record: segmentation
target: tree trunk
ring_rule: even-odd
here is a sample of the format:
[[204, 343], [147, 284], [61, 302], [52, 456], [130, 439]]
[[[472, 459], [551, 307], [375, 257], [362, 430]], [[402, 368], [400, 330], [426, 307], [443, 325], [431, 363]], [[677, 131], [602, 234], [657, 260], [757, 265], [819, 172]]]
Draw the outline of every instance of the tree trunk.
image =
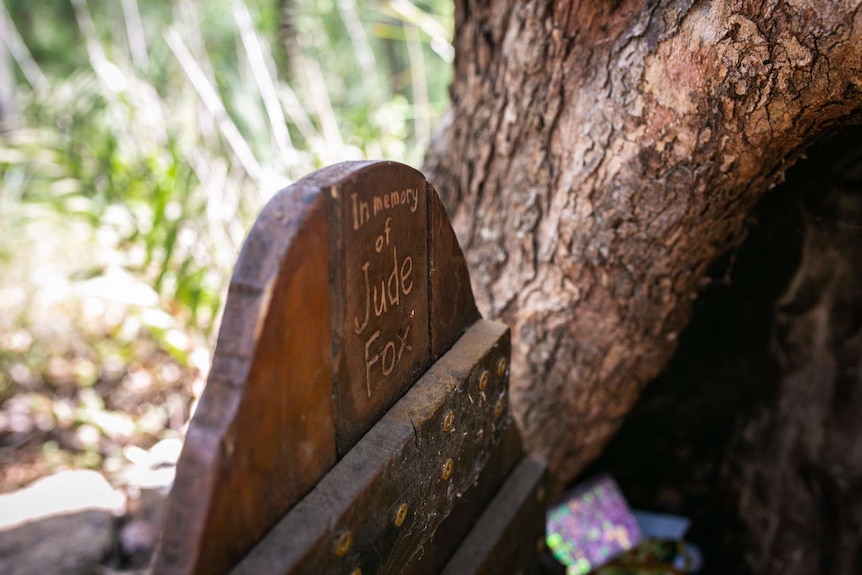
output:
[[862, 363], [862, 129], [849, 130], [819, 149], [816, 161], [806, 162], [805, 171], [797, 171], [790, 192], [801, 196], [799, 265], [781, 297], [775, 302], [771, 348], [779, 373], [775, 397], [745, 421], [737, 440], [731, 447], [722, 482], [735, 497], [737, 512], [749, 536], [748, 562], [756, 572], [789, 575], [862, 573]]
[[710, 271], [714, 281], [701, 293], [674, 357], [658, 379], [650, 385], [596, 465], [613, 473], [633, 506], [687, 515], [692, 521], [691, 539], [700, 546], [706, 559], [703, 575], [758, 573], [782, 575], [859, 575], [862, 569], [862, 395], [862, 127], [849, 127], [811, 148], [808, 159], [789, 169], [786, 182], [764, 196], [753, 215], [744, 244], [722, 257]]
[[570, 479], [601, 451], [637, 398], [643, 385], [657, 374], [672, 353], [711, 260], [743, 236], [745, 219], [759, 194], [774, 185], [803, 150], [830, 127], [858, 119], [862, 108], [862, 1], [797, 0], [790, 2], [602, 0], [568, 1], [479, 0], [456, 3], [456, 61], [451, 113], [429, 150], [424, 170], [446, 201], [467, 256], [482, 310], [513, 326], [512, 400], [516, 418], [530, 450], [546, 456], [558, 483]]

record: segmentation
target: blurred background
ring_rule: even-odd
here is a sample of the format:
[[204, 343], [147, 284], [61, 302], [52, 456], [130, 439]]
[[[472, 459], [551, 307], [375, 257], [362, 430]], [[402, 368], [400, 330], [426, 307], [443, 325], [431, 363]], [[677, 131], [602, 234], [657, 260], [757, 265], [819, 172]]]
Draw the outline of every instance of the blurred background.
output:
[[193, 0], [55, 0], [0, 0], [0, 495], [63, 469], [101, 470], [114, 488], [130, 490], [136, 469], [155, 468], [161, 457], [172, 460], [205, 380], [224, 295], [239, 247], [257, 212], [276, 191], [322, 165], [362, 158], [384, 158], [418, 165], [434, 125], [445, 111], [451, 64], [452, 3], [447, 0], [236, 0], [228, 3]]

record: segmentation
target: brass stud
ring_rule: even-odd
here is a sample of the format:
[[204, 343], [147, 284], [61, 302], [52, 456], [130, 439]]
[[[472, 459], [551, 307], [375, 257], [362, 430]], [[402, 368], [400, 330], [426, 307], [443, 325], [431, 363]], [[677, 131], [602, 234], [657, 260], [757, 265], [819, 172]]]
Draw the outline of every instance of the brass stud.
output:
[[335, 552], [336, 557], [344, 557], [350, 550], [352, 543], [352, 534], [350, 530], [345, 530], [341, 535], [336, 543]]
[[450, 457], [449, 459], [447, 459], [442, 468], [441, 476], [443, 480], [449, 480], [452, 474], [453, 470], [453, 461]]
[[351, 575], [362, 575], [362, 571], [361, 569], [357, 567], [351, 573]]
[[484, 391], [488, 385], [489, 374], [487, 370], [484, 370], [481, 375], [478, 383], [478, 387], [479, 391]]
[[502, 394], [498, 399], [494, 409], [494, 417], [499, 418], [503, 414], [505, 407], [505, 398]]
[[454, 422], [454, 413], [450, 410], [445, 414], [442, 426], [443, 432], [448, 432], [452, 430]]
[[396, 527], [400, 527], [406, 519], [408, 512], [408, 506], [406, 503], [402, 503], [398, 508], [396, 512], [395, 517], [393, 522]]
[[505, 373], [507, 368], [507, 361], [505, 357], [500, 359], [498, 364], [497, 369], [498, 376], [502, 377]]

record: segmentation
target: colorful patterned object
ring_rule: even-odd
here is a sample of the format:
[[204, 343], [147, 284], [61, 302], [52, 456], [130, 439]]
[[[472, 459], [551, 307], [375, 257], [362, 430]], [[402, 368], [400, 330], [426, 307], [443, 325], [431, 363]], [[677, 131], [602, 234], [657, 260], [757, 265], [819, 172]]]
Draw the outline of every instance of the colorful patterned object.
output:
[[547, 543], [555, 558], [567, 568], [567, 575], [585, 575], [597, 567], [605, 564], [626, 551], [638, 545], [642, 538], [637, 521], [629, 509], [615, 481], [608, 476], [602, 475], [579, 485], [566, 496], [564, 502], [550, 511], [547, 522]]

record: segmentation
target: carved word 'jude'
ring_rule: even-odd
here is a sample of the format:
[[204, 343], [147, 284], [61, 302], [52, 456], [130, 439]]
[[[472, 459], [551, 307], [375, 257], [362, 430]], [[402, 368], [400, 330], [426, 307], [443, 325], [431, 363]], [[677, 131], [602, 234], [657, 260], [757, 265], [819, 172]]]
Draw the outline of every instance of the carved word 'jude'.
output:
[[[414, 256], [404, 244], [403, 239], [411, 224], [405, 216], [417, 213], [420, 198], [419, 189], [407, 188], [395, 191], [374, 194], [368, 201], [357, 198], [357, 194], [352, 194], [350, 200], [350, 223], [353, 230], [370, 241], [360, 264], [359, 293], [352, 315], [352, 326], [355, 334], [363, 338], [365, 386], [368, 398], [372, 397], [375, 383], [391, 375], [407, 353], [412, 352], [411, 333], [413, 310], [403, 313], [402, 306], [418, 305], [407, 298], [413, 293], [416, 281], [422, 281], [414, 275]], [[382, 221], [383, 225], [370, 235], [362, 229], [369, 223], [374, 230], [373, 223]]]
[[[372, 311], [375, 317], [380, 317], [400, 305], [402, 296], [408, 296], [413, 288], [413, 281], [411, 277], [413, 269], [413, 258], [408, 254], [399, 261], [397, 245], [392, 244], [390, 239], [392, 218], [387, 216], [384, 227], [384, 232], [375, 244], [375, 252], [387, 255], [391, 252], [391, 265], [384, 267], [381, 274], [375, 273], [375, 279], [379, 277], [379, 289], [375, 280], [373, 287], [369, 272], [371, 261], [364, 262], [362, 266], [365, 292], [364, 316], [360, 323], [359, 317], [354, 317], [355, 334], [360, 335], [367, 329]], [[381, 329], [376, 329], [365, 342], [366, 383], [368, 398], [372, 395], [371, 384], [372, 369], [378, 362], [384, 376], [390, 375], [402, 357], [405, 350], [413, 351], [408, 342], [410, 327], [409, 320], [403, 329], [403, 333], [395, 333], [395, 340], [380, 342]], [[384, 261], [389, 261], [388, 256]]]

